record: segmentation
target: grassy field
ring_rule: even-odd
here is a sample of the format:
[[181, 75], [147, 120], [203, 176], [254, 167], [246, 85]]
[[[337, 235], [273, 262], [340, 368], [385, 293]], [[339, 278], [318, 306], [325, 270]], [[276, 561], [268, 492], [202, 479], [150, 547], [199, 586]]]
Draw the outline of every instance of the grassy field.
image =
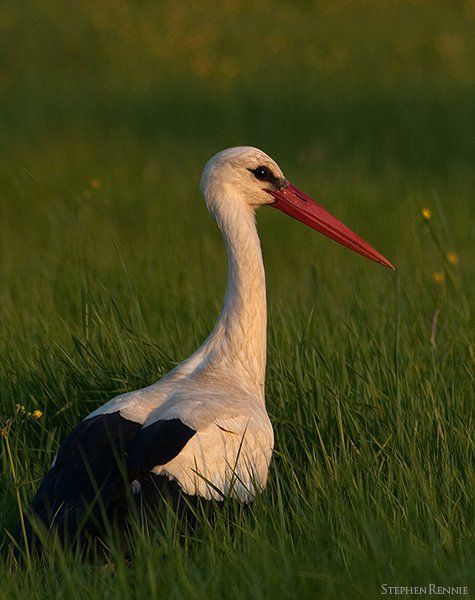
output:
[[[475, 155], [475, 6], [473, 2], [284, 2], [204, 1], [188, 7], [177, 2], [84, 1], [67, 7], [57, 0], [21, 4], [7, 0], [0, 9], [3, 51], [0, 75], [0, 462], [0, 598], [308, 598], [363, 599], [380, 597], [381, 585], [464, 585], [475, 591], [473, 540], [473, 315]], [[205, 521], [182, 543], [171, 520], [163, 530], [136, 529], [131, 563], [112, 551], [110, 562], [94, 564], [54, 548], [29, 568], [17, 568], [8, 551], [8, 536], [64, 437], [82, 417], [112, 396], [153, 382], [190, 353], [208, 333], [220, 308], [226, 280], [225, 248], [197, 190], [201, 169], [211, 154], [229, 145], [258, 145], [278, 161], [289, 178], [324, 204], [398, 266], [394, 274], [361, 258], [272, 210], [263, 210], [258, 216], [267, 272], [269, 307], [268, 407], [277, 437], [268, 489], [247, 514], [221, 513], [212, 527]]]

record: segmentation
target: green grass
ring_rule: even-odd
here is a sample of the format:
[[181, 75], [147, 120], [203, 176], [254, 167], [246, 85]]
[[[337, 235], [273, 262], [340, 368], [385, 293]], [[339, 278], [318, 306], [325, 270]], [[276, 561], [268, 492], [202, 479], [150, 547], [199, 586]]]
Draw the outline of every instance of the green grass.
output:
[[[385, 2], [387, 13], [370, 4], [325, 3], [317, 10], [302, 2], [293, 15], [278, 1], [274, 9], [237, 2], [222, 10], [180, 12], [179, 5], [119, 2], [79, 4], [68, 13], [54, 0], [30, 5], [23, 15], [12, 1], [2, 8], [2, 26], [9, 42], [0, 87], [0, 397], [1, 427], [0, 530], [10, 532], [50, 462], [62, 438], [90, 411], [116, 394], [154, 382], [188, 354], [206, 337], [219, 311], [226, 280], [225, 253], [217, 227], [207, 213], [197, 188], [202, 166], [212, 153], [228, 145], [254, 144], [273, 154], [291, 180], [313, 195], [396, 264], [393, 274], [267, 208], [258, 214], [268, 281], [269, 315], [268, 406], [277, 438], [268, 489], [247, 514], [220, 513], [213, 527], [203, 520], [196, 533], [182, 542], [173, 525], [134, 532], [131, 564], [112, 551], [110, 562], [95, 564], [54, 548], [29, 568], [19, 569], [10, 558], [6, 533], [0, 551], [0, 598], [166, 597], [179, 598], [378, 598], [381, 585], [469, 585], [474, 592], [473, 514], [473, 233], [475, 88], [473, 38], [467, 32], [471, 4], [406, 4], [402, 9]], [[251, 51], [263, 31], [274, 36], [259, 55]], [[200, 55], [213, 65], [207, 76], [194, 61]], [[189, 42], [204, 29], [206, 35], [198, 52]], [[425, 223], [419, 210], [430, 207], [433, 217]], [[450, 250], [460, 256], [458, 265], [447, 261]], [[30, 415], [37, 408], [44, 413], [38, 421]]]

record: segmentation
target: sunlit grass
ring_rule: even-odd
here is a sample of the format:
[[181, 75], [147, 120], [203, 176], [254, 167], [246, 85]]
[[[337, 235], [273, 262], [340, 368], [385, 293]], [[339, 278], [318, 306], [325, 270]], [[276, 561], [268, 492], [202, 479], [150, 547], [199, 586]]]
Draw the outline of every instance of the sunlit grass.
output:
[[[469, 585], [473, 594], [473, 358], [474, 129], [475, 117], [473, 2], [288, 2], [177, 3], [87, 2], [67, 6], [55, 0], [26, 4], [8, 1], [0, 10], [4, 54], [0, 76], [0, 527], [0, 598], [308, 598], [363, 599], [380, 597], [380, 585]], [[288, 176], [387, 256], [398, 268], [391, 273], [268, 208], [257, 215], [266, 265], [269, 306], [267, 403], [277, 436], [268, 489], [248, 511], [223, 510], [211, 525], [203, 515], [195, 532], [186, 536], [168, 513], [160, 526], [138, 521], [131, 527], [128, 559], [111, 533], [107, 559], [82, 559], [51, 541], [41, 560], [26, 556], [21, 569], [12, 558], [10, 535], [65, 435], [88, 413], [115, 395], [154, 382], [195, 349], [212, 328], [224, 294], [227, 263], [221, 237], [200, 196], [197, 185], [205, 161], [222, 147], [252, 143], [273, 155]]]
[[[436, 180], [429, 190], [395, 171], [379, 178], [349, 165], [320, 171], [316, 178], [289, 156], [276, 156], [292, 178], [318, 198], [321, 187], [329, 207], [394, 261], [398, 270], [392, 274], [267, 209], [258, 214], [267, 268], [270, 310], [267, 403], [276, 430], [276, 448], [268, 490], [247, 514], [223, 513], [212, 527], [205, 521], [183, 542], [171, 519], [162, 528], [133, 529], [131, 560], [125, 561], [113, 544], [109, 561], [95, 564], [54, 548], [39, 563], [19, 572], [8, 556], [8, 537], [4, 537], [2, 574], [8, 597], [65, 594], [74, 598], [92, 594], [134, 597], [137, 585], [145, 595], [253, 597], [377, 597], [380, 584], [405, 581], [468, 584], [471, 574], [469, 540], [472, 527], [470, 457], [473, 450], [470, 411], [472, 392], [470, 328], [469, 246], [473, 236], [464, 227], [469, 187], [451, 195], [456, 207], [448, 211], [444, 199], [452, 182]], [[11, 531], [66, 433], [94, 407], [116, 394], [155, 381], [192, 350], [207, 334], [219, 309], [225, 282], [225, 257], [221, 239], [200, 198], [197, 185], [201, 164], [185, 154], [180, 161], [137, 145], [127, 158], [134, 167], [110, 161], [95, 149], [83, 145], [50, 166], [32, 154], [27, 172], [11, 163], [4, 227], [8, 253], [2, 264], [1, 363], [3, 437], [1, 511], [1, 528]], [[55, 155], [54, 140], [47, 153]]]

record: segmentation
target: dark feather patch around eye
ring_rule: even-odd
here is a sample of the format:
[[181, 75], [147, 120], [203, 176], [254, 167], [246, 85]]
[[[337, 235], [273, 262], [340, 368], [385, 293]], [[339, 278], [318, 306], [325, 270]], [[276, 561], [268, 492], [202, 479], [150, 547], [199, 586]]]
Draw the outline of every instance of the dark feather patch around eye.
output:
[[263, 181], [274, 182], [276, 178], [275, 176], [269, 168], [265, 166], [259, 166], [254, 169], [249, 169], [258, 180]]

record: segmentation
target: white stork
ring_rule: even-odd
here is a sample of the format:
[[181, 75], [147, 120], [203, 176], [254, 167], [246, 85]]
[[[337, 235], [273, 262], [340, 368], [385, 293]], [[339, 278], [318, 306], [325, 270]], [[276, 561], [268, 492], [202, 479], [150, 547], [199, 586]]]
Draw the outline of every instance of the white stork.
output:
[[[255, 222], [255, 209], [266, 205], [278, 209], [364, 256], [392, 269], [390, 262], [285, 178], [279, 166], [265, 153], [253, 147], [236, 147], [222, 151], [210, 159], [203, 172], [201, 187], [208, 208], [222, 231], [228, 254], [228, 282], [223, 308], [213, 330], [201, 347], [159, 381], [147, 387], [118, 396], [88, 415], [64, 441], [31, 504], [29, 514], [57, 531], [62, 539], [73, 537], [82, 523], [91, 524], [95, 513], [94, 503], [107, 512], [131, 490], [140, 495], [152, 479], [159, 489], [170, 488], [187, 497], [221, 500], [226, 497], [233, 497], [244, 503], [251, 502], [257, 492], [265, 489], [274, 442], [273, 431], [265, 403], [266, 337], [266, 300], [265, 277], [260, 244]], [[27, 525], [27, 537], [33, 538], [31, 527]], [[125, 476], [119, 465], [121, 459], [125, 465]]]

